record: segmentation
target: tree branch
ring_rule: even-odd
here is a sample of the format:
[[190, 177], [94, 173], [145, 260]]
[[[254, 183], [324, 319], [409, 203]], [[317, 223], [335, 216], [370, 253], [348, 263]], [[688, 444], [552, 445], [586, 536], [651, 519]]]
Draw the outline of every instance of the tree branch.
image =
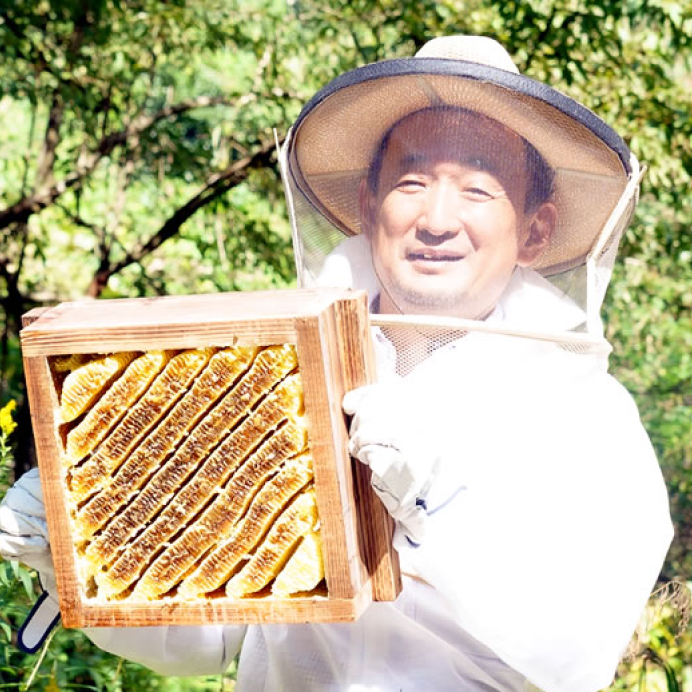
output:
[[534, 42], [533, 50], [528, 51], [527, 59], [522, 67], [522, 72], [529, 72], [532, 62], [538, 51], [548, 37], [553, 27], [557, 12], [557, 8], [553, 6], [549, 15], [547, 16], [545, 24]]
[[29, 175], [31, 154], [34, 136], [36, 122], [37, 104], [32, 102], [31, 107], [31, 111], [26, 149], [23, 157], [22, 157], [24, 166], [23, 168], [21, 188], [21, 194], [23, 197], [26, 193]]
[[64, 205], [58, 204], [58, 208], [62, 211], [69, 220], [77, 226], [87, 229], [95, 233], [97, 232], [98, 228], [95, 224], [90, 223], [78, 214], [76, 214], [68, 210]]
[[267, 140], [253, 153], [238, 161], [222, 172], [210, 178], [202, 189], [169, 217], [155, 234], [147, 241], [127, 254], [123, 259], [111, 266], [110, 275], [117, 273], [130, 264], [141, 261], [144, 257], [154, 251], [164, 242], [177, 234], [181, 225], [191, 217], [195, 212], [244, 180], [251, 169], [268, 165], [275, 149], [275, 140]]
[[[0, 229], [12, 224], [26, 222], [30, 216], [41, 211], [51, 204], [69, 189], [79, 185], [97, 166], [102, 159], [110, 154], [115, 148], [124, 144], [131, 138], [137, 137], [162, 120], [169, 118], [192, 109], [217, 105], [233, 105], [226, 98], [216, 97], [201, 97], [180, 102], [164, 108], [153, 114], [142, 114], [133, 119], [127, 127], [117, 132], [109, 134], [101, 140], [96, 148], [79, 159], [76, 164], [74, 170], [58, 182], [48, 185], [0, 211]], [[249, 94], [240, 99], [235, 105], [244, 105], [255, 98], [254, 94]]]
[[14, 330], [18, 330], [20, 325], [20, 320], [23, 309], [24, 297], [20, 291], [18, 282], [19, 272], [11, 270], [9, 259], [0, 257], [0, 275], [5, 281], [5, 295], [0, 298], [0, 302], [5, 310], [6, 320]]
[[62, 122], [64, 111], [64, 104], [58, 87], [54, 92], [45, 133], [43, 146], [38, 163], [34, 189], [38, 189], [51, 179], [55, 161], [55, 155], [58, 143], [60, 142], [59, 132]]

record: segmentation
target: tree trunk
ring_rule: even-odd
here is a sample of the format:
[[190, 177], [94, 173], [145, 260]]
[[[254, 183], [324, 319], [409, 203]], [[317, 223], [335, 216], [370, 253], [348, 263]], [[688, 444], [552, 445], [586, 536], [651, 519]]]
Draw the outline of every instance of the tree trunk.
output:
[[87, 297], [92, 298], [99, 298], [107, 286], [110, 277], [113, 273], [109, 265], [102, 263], [94, 274], [86, 292]]
[[[21, 390], [17, 402], [17, 408], [15, 419], [17, 427], [11, 436], [15, 446], [15, 474], [16, 478], [36, 464], [35, 448], [25, 381], [23, 376], [20, 385]], [[27, 309], [28, 300], [21, 292], [18, 285], [18, 277], [5, 269], [3, 273], [8, 293], [2, 301], [2, 306], [5, 313], [5, 326], [6, 334], [18, 334], [22, 324], [22, 316]], [[4, 377], [5, 373], [0, 373]]]

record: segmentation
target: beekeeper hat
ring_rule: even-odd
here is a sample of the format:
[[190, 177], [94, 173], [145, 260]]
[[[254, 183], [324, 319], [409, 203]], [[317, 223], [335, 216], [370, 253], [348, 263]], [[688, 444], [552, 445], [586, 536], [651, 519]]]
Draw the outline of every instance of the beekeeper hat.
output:
[[[556, 274], [585, 263], [597, 245], [608, 246], [608, 239], [602, 240], [605, 227], [611, 239], [617, 241], [633, 210], [640, 168], [624, 141], [593, 112], [551, 87], [520, 74], [506, 50], [492, 38], [474, 36], [453, 36], [432, 39], [414, 57], [373, 63], [341, 75], [317, 93], [301, 112], [284, 147], [284, 167], [298, 207], [306, 204], [346, 236], [360, 234], [359, 187], [385, 134], [406, 115], [431, 107], [456, 107], [482, 114], [503, 124], [531, 144], [555, 173], [553, 200], [558, 210], [557, 226], [549, 247], [533, 266], [544, 275]], [[299, 252], [323, 254], [332, 248], [323, 248], [312, 220], [308, 232], [313, 238], [301, 238]]]

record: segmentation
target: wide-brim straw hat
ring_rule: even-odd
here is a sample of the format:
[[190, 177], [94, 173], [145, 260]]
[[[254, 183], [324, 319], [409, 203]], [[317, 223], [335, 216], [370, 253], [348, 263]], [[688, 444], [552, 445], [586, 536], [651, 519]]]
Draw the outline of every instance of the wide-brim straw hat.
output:
[[506, 50], [491, 38], [473, 36], [456, 36], [431, 39], [414, 57], [382, 61], [345, 73], [320, 90], [303, 109], [291, 132], [285, 151], [289, 177], [308, 201], [324, 218], [348, 236], [360, 233], [359, 189], [383, 136], [397, 121], [416, 111], [435, 106], [453, 106], [476, 112], [500, 122], [532, 144], [555, 173], [553, 201], [558, 208], [558, 223], [550, 245], [534, 266], [545, 274], [556, 273], [584, 262], [635, 174], [638, 178], [638, 165], [624, 141], [604, 121], [582, 105], [549, 86], [520, 74]]

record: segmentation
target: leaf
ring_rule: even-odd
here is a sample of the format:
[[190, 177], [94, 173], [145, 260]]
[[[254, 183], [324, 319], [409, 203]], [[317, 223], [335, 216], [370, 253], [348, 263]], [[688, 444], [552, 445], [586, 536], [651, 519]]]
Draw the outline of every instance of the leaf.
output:
[[30, 599], [34, 594], [34, 583], [31, 575], [29, 571], [23, 568], [19, 570], [19, 578], [24, 588], [26, 594]]

